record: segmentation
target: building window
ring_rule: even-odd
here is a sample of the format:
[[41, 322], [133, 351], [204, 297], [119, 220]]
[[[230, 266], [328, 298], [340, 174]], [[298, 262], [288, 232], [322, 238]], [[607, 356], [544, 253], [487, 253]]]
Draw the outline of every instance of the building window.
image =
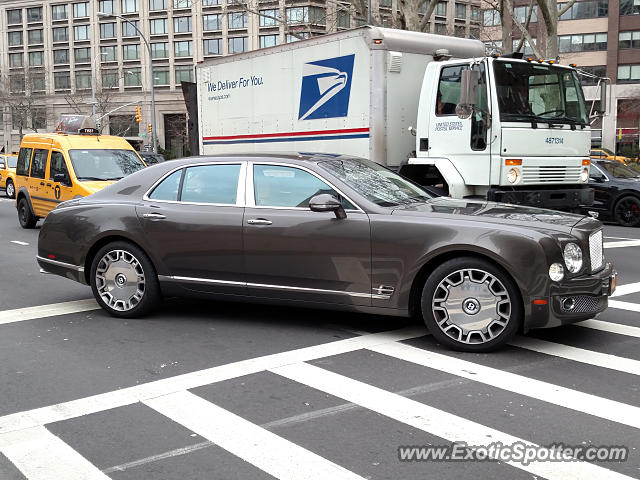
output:
[[173, 0], [173, 8], [176, 9], [191, 8], [191, 0]]
[[467, 15], [467, 5], [465, 4], [456, 3], [455, 6], [455, 18], [460, 19], [466, 19]]
[[38, 22], [42, 22], [42, 7], [35, 7], [33, 8], [27, 8], [27, 22], [29, 23]]
[[125, 21], [121, 22], [122, 33], [123, 37], [131, 37], [140, 35], [137, 33], [136, 28], [139, 28], [139, 22], [140, 21], [137, 20], [133, 21], [129, 21], [125, 22]]
[[121, 11], [123, 14], [132, 13], [137, 13], [139, 10], [138, 0], [121, 0]]
[[307, 32], [300, 32], [295, 35], [289, 34], [286, 35], [285, 38], [286, 43], [290, 43], [298, 41], [302, 39], [308, 39], [309, 37], [309, 33]]
[[9, 32], [8, 35], [8, 45], [11, 46], [15, 46], [22, 45], [23, 43], [23, 39], [22, 35], [23, 35], [21, 31], [18, 31], [14, 32]]
[[168, 42], [161, 42], [159, 43], [152, 43], [151, 46], [152, 58], [169, 58], [169, 53]]
[[128, 45], [123, 45], [123, 60], [127, 61], [128, 60], [138, 60], [140, 57], [140, 44], [130, 44]]
[[[514, 16], [521, 24], [525, 23], [529, 13], [529, 6], [522, 6], [514, 8]], [[530, 23], [537, 22], [537, 11], [534, 6], [534, 9], [532, 13]]]
[[101, 74], [102, 88], [117, 88], [119, 85], [119, 75], [117, 70], [103, 70]]
[[635, 15], [640, 14], [640, 0], [620, 0], [620, 15]]
[[43, 66], [44, 63], [43, 58], [43, 53], [42, 51], [39, 51], [35, 52], [29, 52], [29, 66], [37, 67], [38, 66]]
[[149, 7], [151, 11], [162, 10], [166, 10], [167, 8], [167, 4], [166, 0], [150, 0], [149, 3]]
[[25, 78], [24, 74], [13, 74], [9, 76], [9, 87], [11, 93], [17, 93], [25, 91]]
[[175, 57], [192, 57], [192, 41], [175, 41], [174, 44], [174, 53]]
[[640, 63], [635, 65], [618, 65], [618, 73], [617, 77], [619, 82], [636, 82], [640, 80]]
[[91, 71], [78, 71], [75, 78], [76, 82], [76, 89], [91, 89]]
[[248, 37], [232, 37], [228, 39], [228, 48], [230, 54], [239, 53], [247, 51], [248, 41]]
[[454, 36], [458, 37], [463, 38], [466, 36], [466, 27], [463, 25], [455, 25], [454, 30]]
[[154, 86], [166, 85], [170, 85], [170, 81], [169, 66], [162, 66], [160, 67], [154, 67], [153, 71], [154, 79]]
[[168, 21], [165, 17], [160, 19], [154, 19], [150, 20], [150, 33], [153, 35], [164, 34], [168, 34]]
[[203, 45], [204, 55], [218, 55], [222, 54], [221, 45], [221, 39], [207, 39], [203, 41]]
[[279, 22], [280, 16], [279, 9], [267, 9], [263, 10], [259, 10], [260, 14], [259, 23], [260, 27], [268, 27], [277, 26]]
[[442, 1], [437, 3], [435, 10], [435, 15], [445, 17], [447, 14], [447, 3], [446, 1]]
[[132, 87], [141, 86], [141, 68], [133, 68], [125, 71], [124, 74], [124, 83], [125, 87]]
[[175, 81], [178, 86], [182, 82], [193, 82], [193, 67], [189, 65], [178, 65], [174, 67], [175, 73]]
[[228, 29], [234, 29], [247, 28], [247, 16], [246, 12], [233, 12], [228, 14]]
[[337, 26], [340, 28], [350, 28], [351, 19], [349, 13], [345, 11], [339, 11], [337, 14]]
[[[583, 72], [588, 73], [601, 78], [606, 76], [606, 66], [587, 66], [579, 67], [578, 69]], [[598, 78], [591, 77], [583, 75], [578, 75], [582, 85], [597, 85], [598, 81]]]
[[12, 10], [7, 10], [7, 16], [8, 24], [11, 25], [22, 24], [22, 10], [20, 9], [16, 9]]
[[109, 14], [113, 14], [116, 13], [115, 4], [115, 0], [100, 0], [99, 3], [99, 11], [105, 13]]
[[203, 31], [221, 30], [222, 26], [221, 25], [221, 14], [211, 14], [203, 16]]
[[288, 24], [310, 23], [318, 25], [325, 25], [325, 13], [323, 9], [318, 7], [294, 7], [286, 9], [286, 20]]
[[68, 42], [69, 38], [69, 34], [68, 27], [58, 27], [52, 29], [53, 38], [53, 42]]
[[[608, 1], [604, 0], [586, 0], [577, 2], [560, 17], [560, 20], [570, 20], [590, 18], [607, 17], [608, 15]], [[620, 4], [621, 6], [620, 14], [624, 16], [623, 9], [625, 0], [622, 0]], [[566, 3], [558, 3], [558, 11], [565, 7]]]
[[632, 48], [640, 48], [640, 31], [630, 31], [626, 32], [619, 32], [619, 49]]
[[76, 41], [80, 41], [89, 40], [90, 36], [90, 29], [88, 25], [80, 25], [78, 26], [74, 26], [74, 40]]
[[117, 48], [114, 44], [114, 46], [102, 46], [100, 52], [101, 50], [101, 56], [102, 62], [111, 62], [116, 61], [118, 60], [117, 53]]
[[260, 44], [260, 48], [263, 48], [275, 46], [279, 44], [279, 35], [261, 35], [259, 38]]
[[54, 86], [55, 90], [69, 90], [71, 87], [70, 72], [54, 72]]
[[[533, 50], [526, 39], [525, 39], [523, 43], [523, 47], [519, 50], [526, 55], [531, 55], [533, 54]], [[520, 41], [519, 39], [514, 39], [513, 42], [513, 50], [515, 51]], [[535, 44], [536, 38], [532, 38], [533, 42], [534, 40], [534, 46]]]
[[483, 25], [486, 27], [496, 26], [501, 25], [501, 22], [499, 12], [493, 9], [483, 10]]
[[174, 18], [174, 33], [186, 33], [191, 32], [192, 28], [192, 19], [189, 15], [189, 17], [180, 17]]
[[607, 50], [607, 33], [597, 33], [595, 34], [590, 34], [564, 35], [558, 37], [558, 51], [561, 53]]
[[471, 21], [478, 22], [482, 21], [481, 20], [482, 15], [482, 11], [479, 7], [475, 6], [471, 6], [470, 9], [470, 15]]
[[207, 6], [216, 6], [221, 4], [220, 0], [201, 0], [202, 4], [202, 6], [206, 7]]
[[479, 28], [470, 27], [469, 32], [469, 38], [474, 39], [479, 39], [480, 37], [480, 32]]
[[392, 8], [392, 0], [380, 0], [379, 3], [380, 7], [387, 8]]
[[53, 58], [54, 64], [69, 64], [69, 50], [67, 49], [61, 49], [57, 50], [53, 50]]
[[91, 59], [91, 50], [88, 46], [84, 48], [76, 48], [74, 52], [74, 56], [76, 64], [77, 63], [90, 63]]
[[35, 107], [32, 112], [32, 129], [37, 130], [45, 130], [47, 127], [47, 112], [46, 107]]
[[100, 24], [100, 38], [102, 39], [115, 38], [117, 37], [116, 24], [114, 21], [114, 23], [110, 23]]
[[434, 32], [437, 34], [442, 35], [446, 35], [447, 33], [447, 29], [446, 24], [442, 23], [435, 23], [434, 28], [435, 26]]
[[73, 17], [75, 18], [79, 18], [88, 17], [89, 15], [89, 4], [88, 2], [85, 2], [81, 3], [77, 3], [73, 4]]
[[31, 75], [31, 88], [32, 92], [44, 92], [46, 89], [45, 73], [36, 73]]
[[37, 30], [29, 30], [28, 33], [28, 44], [31, 45], [38, 44], [42, 44], [43, 42], [43, 32], [42, 28]]
[[9, 66], [12, 68], [23, 67], [24, 65], [24, 57], [23, 53], [13, 53], [9, 54]]

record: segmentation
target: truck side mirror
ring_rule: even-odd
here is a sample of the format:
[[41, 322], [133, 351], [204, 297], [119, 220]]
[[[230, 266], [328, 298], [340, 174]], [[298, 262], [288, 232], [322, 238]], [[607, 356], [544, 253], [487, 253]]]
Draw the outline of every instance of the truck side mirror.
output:
[[459, 103], [456, 108], [456, 113], [458, 117], [462, 119], [469, 118], [473, 112], [473, 108], [477, 102], [477, 90], [479, 83], [479, 71], [470, 69], [462, 70], [461, 77], [461, 87]]
[[600, 85], [600, 104], [597, 113], [599, 115], [606, 115], [607, 111], [607, 82], [603, 80], [601, 80]]

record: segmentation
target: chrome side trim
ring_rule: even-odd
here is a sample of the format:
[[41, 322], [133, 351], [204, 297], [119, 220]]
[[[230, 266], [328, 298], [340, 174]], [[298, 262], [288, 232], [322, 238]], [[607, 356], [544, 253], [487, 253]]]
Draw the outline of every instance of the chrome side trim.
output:
[[209, 279], [193, 277], [173, 276], [169, 276], [159, 275], [158, 278], [161, 281], [192, 283], [201, 284], [225, 285], [246, 286], [246, 282], [227, 281], [221, 280]]
[[50, 259], [39, 256], [37, 256], [37, 260], [40, 261], [51, 264], [52, 265], [70, 269], [82, 273], [84, 272], [84, 267], [71, 264]]

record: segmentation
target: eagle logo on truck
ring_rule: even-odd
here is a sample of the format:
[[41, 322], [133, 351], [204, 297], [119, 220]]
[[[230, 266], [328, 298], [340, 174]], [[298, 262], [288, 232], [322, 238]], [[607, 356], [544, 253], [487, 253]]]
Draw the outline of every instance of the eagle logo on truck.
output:
[[302, 72], [302, 82], [298, 120], [304, 120], [342, 117], [347, 117], [355, 54], [312, 62], [304, 64]]

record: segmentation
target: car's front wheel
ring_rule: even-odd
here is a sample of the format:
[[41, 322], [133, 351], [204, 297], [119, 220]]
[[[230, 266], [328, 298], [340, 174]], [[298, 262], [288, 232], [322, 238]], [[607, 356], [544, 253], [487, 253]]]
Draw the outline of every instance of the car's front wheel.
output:
[[113, 316], [128, 318], [143, 316], [152, 310], [162, 300], [155, 270], [148, 256], [138, 247], [128, 242], [118, 241], [109, 244], [101, 248], [94, 257], [91, 267], [91, 284], [94, 295], [100, 306]]
[[617, 223], [622, 226], [635, 227], [640, 225], [640, 199], [633, 196], [625, 196], [616, 202], [614, 209], [614, 218]]
[[6, 183], [5, 192], [6, 196], [9, 198], [14, 198], [15, 196], [15, 187], [11, 179], [8, 179]]
[[421, 305], [423, 318], [431, 334], [441, 343], [456, 350], [476, 352], [486, 352], [499, 348], [511, 339], [523, 321], [523, 312], [519, 291], [514, 281], [500, 268], [488, 261], [472, 257], [462, 257], [446, 261], [435, 269], [427, 279], [422, 292]]
[[36, 224], [38, 219], [32, 212], [27, 199], [23, 197], [20, 200], [18, 204], [18, 216], [19, 222], [22, 228], [26, 229], [30, 229], [34, 228]]

